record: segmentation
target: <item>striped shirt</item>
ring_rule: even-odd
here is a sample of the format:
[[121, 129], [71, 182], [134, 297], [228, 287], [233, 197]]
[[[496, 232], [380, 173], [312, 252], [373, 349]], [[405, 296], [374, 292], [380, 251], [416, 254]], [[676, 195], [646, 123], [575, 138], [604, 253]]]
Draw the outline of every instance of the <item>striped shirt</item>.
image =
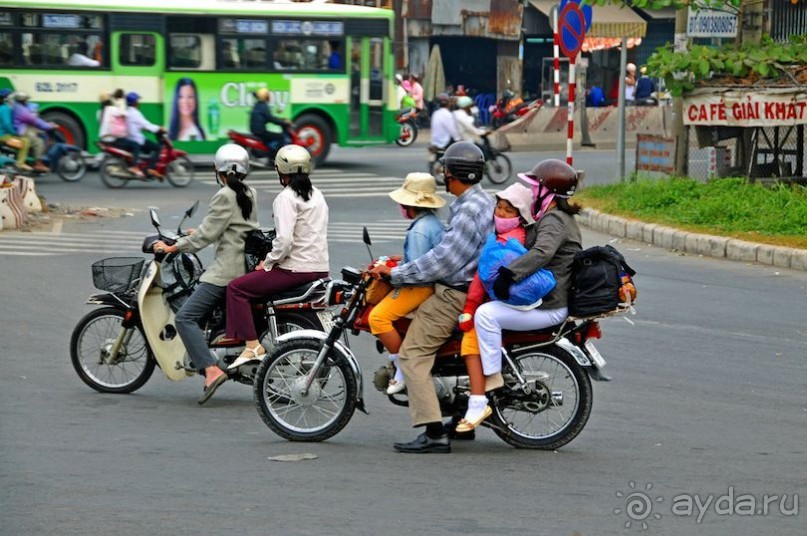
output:
[[492, 198], [484, 191], [480, 185], [476, 184], [462, 194], [451, 204], [447, 230], [441, 242], [434, 248], [419, 258], [392, 269], [391, 280], [394, 286], [412, 285], [439, 282], [452, 286], [465, 285], [472, 280], [477, 268], [478, 259], [486, 238], [493, 230], [493, 216], [494, 204]]

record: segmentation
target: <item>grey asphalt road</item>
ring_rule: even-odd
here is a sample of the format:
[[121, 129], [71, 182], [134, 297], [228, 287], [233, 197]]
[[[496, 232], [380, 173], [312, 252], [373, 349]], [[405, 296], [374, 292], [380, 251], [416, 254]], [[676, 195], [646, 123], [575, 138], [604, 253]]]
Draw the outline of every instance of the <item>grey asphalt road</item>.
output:
[[[594, 384], [594, 409], [582, 435], [557, 452], [514, 450], [484, 429], [473, 442], [455, 442], [452, 455], [411, 456], [392, 452], [392, 442], [415, 437], [405, 409], [392, 406], [369, 385], [374, 370], [384, 362], [366, 333], [351, 342], [363, 366], [369, 415], [358, 413], [342, 433], [322, 444], [289, 443], [274, 435], [257, 416], [249, 387], [227, 383], [204, 408], [196, 405], [201, 383], [196, 377], [173, 384], [157, 372], [137, 394], [117, 396], [95, 393], [80, 381], [69, 363], [68, 341], [74, 325], [91, 307], [83, 303], [92, 290], [89, 265], [103, 256], [136, 254], [136, 236], [149, 230], [144, 207], [158, 205], [166, 222], [196, 199], [205, 199], [215, 190], [202, 179], [184, 191], [153, 184], [111, 193], [88, 179], [72, 186], [43, 179], [39, 190], [50, 200], [89, 206], [110, 203], [136, 209], [134, 217], [65, 224], [60, 237], [31, 236], [32, 250], [0, 232], [0, 363], [0, 494], [2, 535], [162, 535], [579, 534], [804, 534], [804, 512], [795, 513], [807, 496], [805, 375], [807, 371], [807, 273], [687, 256], [624, 240], [615, 244], [638, 272], [639, 299], [636, 316], [605, 320], [599, 348], [615, 381]], [[331, 172], [331, 269], [367, 263], [367, 252], [359, 240], [362, 224], [378, 237], [375, 255], [401, 250], [399, 211], [382, 196], [345, 181], [340, 172]], [[379, 185], [399, 173], [393, 149], [363, 149], [327, 167], [345, 167]], [[270, 462], [270, 455], [312, 453], [318, 459], [299, 462]], [[271, 178], [260, 185], [263, 222], [269, 221]], [[585, 232], [586, 245], [607, 243], [611, 237]]]

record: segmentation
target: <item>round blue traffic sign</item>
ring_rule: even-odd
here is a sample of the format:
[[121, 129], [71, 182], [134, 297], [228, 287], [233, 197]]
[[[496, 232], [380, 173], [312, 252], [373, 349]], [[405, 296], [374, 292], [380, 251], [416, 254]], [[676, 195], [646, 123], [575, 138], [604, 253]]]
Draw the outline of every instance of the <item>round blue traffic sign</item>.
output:
[[585, 36], [585, 18], [583, 12], [576, 3], [568, 2], [559, 14], [559, 36], [560, 38], [559, 47], [562, 53], [572, 61], [581, 50]]
[[572, 2], [578, 5], [583, 13], [585, 18], [586, 24], [586, 32], [590, 31], [593, 19], [593, 11], [592, 6], [588, 4], [580, 5], [581, 0], [561, 0], [559, 4], [559, 9], [562, 10], [568, 2]]

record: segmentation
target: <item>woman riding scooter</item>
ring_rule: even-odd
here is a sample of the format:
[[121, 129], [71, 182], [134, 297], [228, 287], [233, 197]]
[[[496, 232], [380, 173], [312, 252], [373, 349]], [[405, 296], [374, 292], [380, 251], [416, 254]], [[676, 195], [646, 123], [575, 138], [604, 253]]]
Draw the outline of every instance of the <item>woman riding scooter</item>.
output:
[[197, 252], [211, 244], [215, 244], [215, 258], [200, 278], [200, 284], [176, 315], [176, 328], [195, 367], [204, 371], [205, 378], [203, 394], [199, 401], [200, 405], [205, 403], [229, 376], [217, 366], [217, 361], [210, 351], [199, 323], [212, 309], [216, 304], [224, 300], [228, 283], [245, 273], [244, 250], [246, 233], [258, 227], [257, 221], [256, 190], [242, 183], [249, 170], [249, 156], [244, 148], [234, 144], [226, 144], [218, 149], [215, 156], [215, 170], [217, 182], [222, 186], [211, 199], [209, 211], [198, 228], [188, 236], [180, 238], [175, 245], [169, 246], [159, 240], [154, 246], [156, 252]]

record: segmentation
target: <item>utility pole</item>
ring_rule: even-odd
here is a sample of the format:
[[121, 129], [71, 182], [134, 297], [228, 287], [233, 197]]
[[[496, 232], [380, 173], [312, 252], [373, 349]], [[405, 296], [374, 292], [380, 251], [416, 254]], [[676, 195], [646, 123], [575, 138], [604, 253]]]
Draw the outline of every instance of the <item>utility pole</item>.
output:
[[[688, 134], [683, 122], [683, 97], [679, 96], [673, 99], [672, 135], [676, 142], [676, 156], [675, 161], [676, 175], [681, 176], [686, 176], [687, 172], [688, 140]], [[687, 34], [688, 9], [686, 7], [676, 10], [675, 27], [675, 52], [685, 52], [688, 48], [689, 42]], [[688, 76], [689, 72], [683, 75]]]

